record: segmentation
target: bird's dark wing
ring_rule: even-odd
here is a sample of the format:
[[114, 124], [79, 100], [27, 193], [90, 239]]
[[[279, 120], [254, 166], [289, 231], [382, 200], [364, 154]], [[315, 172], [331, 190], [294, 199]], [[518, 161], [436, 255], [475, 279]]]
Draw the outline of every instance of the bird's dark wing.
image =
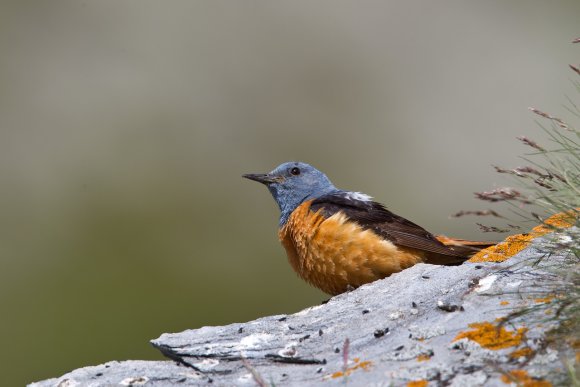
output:
[[420, 250], [437, 255], [442, 255], [450, 258], [450, 263], [460, 262], [468, 258], [474, 251], [468, 254], [462, 249], [447, 246], [437, 240], [435, 236], [416, 224], [387, 210], [382, 204], [369, 200], [359, 200], [360, 195], [352, 192], [338, 191], [320, 197], [312, 201], [310, 209], [315, 212], [320, 210], [323, 216], [327, 218], [338, 212], [344, 213], [351, 221], [355, 222], [365, 229], [368, 229], [397, 245]]

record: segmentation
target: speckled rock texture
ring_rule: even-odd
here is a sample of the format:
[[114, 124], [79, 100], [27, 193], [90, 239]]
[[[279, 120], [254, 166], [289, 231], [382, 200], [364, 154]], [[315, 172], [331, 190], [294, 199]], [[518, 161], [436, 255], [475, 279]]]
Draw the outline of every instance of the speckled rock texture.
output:
[[[538, 261], [545, 253], [542, 245], [547, 239], [536, 239], [532, 245], [503, 263], [466, 263], [460, 266], [437, 266], [420, 264], [387, 278], [332, 298], [325, 304], [308, 308], [295, 314], [271, 316], [248, 322], [189, 330], [179, 333], [167, 333], [152, 341], [152, 345], [173, 361], [133, 361], [115, 362], [79, 369], [57, 378], [35, 383], [31, 386], [186, 385], [239, 386], [271, 385], [280, 386], [505, 386], [526, 381], [541, 386], [560, 383], [565, 367], [561, 360], [574, 357], [574, 352], [563, 343], [549, 345], [545, 334], [560, 323], [554, 316], [557, 297], [553, 293], [555, 284], [562, 280], [551, 268], [566, 264], [566, 250]], [[525, 308], [529, 312], [505, 321], [505, 316]]]

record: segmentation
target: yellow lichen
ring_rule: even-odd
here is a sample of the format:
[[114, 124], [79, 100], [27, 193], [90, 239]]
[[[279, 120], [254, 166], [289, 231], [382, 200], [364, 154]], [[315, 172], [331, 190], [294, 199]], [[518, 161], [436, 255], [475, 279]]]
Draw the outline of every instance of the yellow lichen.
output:
[[349, 367], [344, 371], [338, 371], [330, 375], [332, 379], [350, 375], [353, 371], [360, 369], [362, 369], [366, 371], [372, 366], [372, 362], [370, 361], [360, 361], [360, 357], [359, 359], [358, 357], [353, 359], [354, 365], [350, 367]]
[[496, 245], [487, 248], [480, 251], [470, 258], [468, 262], [501, 262], [516, 254], [528, 246], [531, 241], [536, 237], [531, 234], [519, 234], [517, 235], [509, 236], [502, 242]]
[[528, 328], [520, 328], [515, 331], [510, 331], [501, 326], [496, 326], [491, 323], [486, 321], [487, 322], [469, 324], [469, 327], [474, 329], [469, 331], [461, 332], [455, 337], [454, 341], [464, 338], [474, 341], [481, 345], [482, 347], [493, 350], [497, 350], [510, 347], [517, 346], [521, 343]]
[[534, 379], [528, 375], [527, 371], [523, 370], [513, 370], [508, 373], [501, 376], [501, 381], [507, 384], [515, 383], [517, 386], [526, 387], [550, 387], [553, 385], [548, 381], [540, 379]]
[[470, 258], [468, 262], [502, 262], [526, 248], [533, 239], [554, 231], [559, 228], [566, 228], [575, 224], [578, 216], [578, 210], [556, 214], [552, 216], [544, 221], [544, 223], [532, 229], [531, 233], [523, 234], [519, 234], [507, 237], [504, 241], [496, 245], [487, 248], [480, 251]]
[[428, 381], [426, 380], [419, 380], [415, 381], [411, 381], [407, 383], [407, 387], [427, 387], [428, 385]]
[[547, 303], [551, 302], [554, 298], [554, 296], [546, 296], [548, 297], [538, 298], [534, 299], [534, 302], [537, 303]]
[[419, 362], [431, 360], [429, 359], [432, 357], [426, 354], [419, 354], [421, 355], [417, 356], [417, 361]]
[[544, 221], [544, 223], [533, 228], [532, 232], [542, 235], [552, 232], [559, 228], [567, 228], [573, 226], [575, 223], [579, 214], [578, 215], [578, 210], [560, 213], [552, 216]]
[[500, 305], [505, 306], [505, 305], [509, 305], [509, 301], [502, 301], [501, 300]]
[[509, 355], [511, 358], [516, 359], [520, 358], [521, 357], [527, 357], [531, 356], [534, 352], [531, 348], [527, 347], [526, 347], [516, 350]]
[[358, 364], [358, 368], [361, 368], [366, 371], [369, 369], [372, 364], [372, 362], [370, 361], [364, 361]]

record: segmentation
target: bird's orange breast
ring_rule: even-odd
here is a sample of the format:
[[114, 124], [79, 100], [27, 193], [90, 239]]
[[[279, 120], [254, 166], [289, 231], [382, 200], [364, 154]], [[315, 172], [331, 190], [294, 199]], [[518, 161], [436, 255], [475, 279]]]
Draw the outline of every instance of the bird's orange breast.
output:
[[279, 231], [279, 238], [287, 253], [290, 264], [301, 278], [329, 294], [338, 294], [347, 290], [385, 277], [423, 261], [425, 255], [417, 250], [398, 247], [369, 230], [365, 230], [357, 224], [348, 220], [347, 216], [339, 212], [326, 219], [319, 211], [315, 213], [309, 209], [312, 201], [307, 201], [294, 210], [286, 223]]

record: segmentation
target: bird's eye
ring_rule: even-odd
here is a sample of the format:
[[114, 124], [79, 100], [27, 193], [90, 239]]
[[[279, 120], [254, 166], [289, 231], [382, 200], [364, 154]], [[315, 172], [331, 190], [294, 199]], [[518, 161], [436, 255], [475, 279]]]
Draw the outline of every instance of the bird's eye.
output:
[[297, 176], [295, 175], [299, 175], [301, 171], [300, 170], [298, 167], [293, 167], [290, 171], [291, 174]]

